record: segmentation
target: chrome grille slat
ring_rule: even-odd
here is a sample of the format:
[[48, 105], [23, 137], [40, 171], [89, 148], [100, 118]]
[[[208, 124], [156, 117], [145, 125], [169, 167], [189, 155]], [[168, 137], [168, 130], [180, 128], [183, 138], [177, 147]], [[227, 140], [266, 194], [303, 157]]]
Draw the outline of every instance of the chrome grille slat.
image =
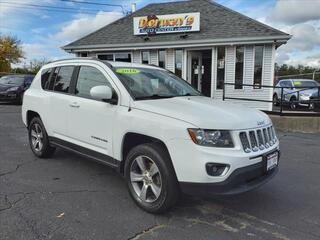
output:
[[240, 139], [243, 149], [246, 153], [254, 152], [268, 148], [275, 144], [277, 140], [276, 134], [273, 126], [269, 126], [267, 127], [245, 131], [240, 132], [239, 135]]

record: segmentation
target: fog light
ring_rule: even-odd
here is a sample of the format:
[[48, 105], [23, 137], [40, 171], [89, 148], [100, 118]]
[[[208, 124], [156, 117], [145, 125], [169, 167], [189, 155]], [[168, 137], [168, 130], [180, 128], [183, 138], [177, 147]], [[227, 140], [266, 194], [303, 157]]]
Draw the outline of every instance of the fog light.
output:
[[218, 176], [225, 175], [225, 174], [229, 168], [229, 165], [225, 164], [215, 163], [207, 163], [206, 166], [206, 170], [208, 175], [213, 176]]

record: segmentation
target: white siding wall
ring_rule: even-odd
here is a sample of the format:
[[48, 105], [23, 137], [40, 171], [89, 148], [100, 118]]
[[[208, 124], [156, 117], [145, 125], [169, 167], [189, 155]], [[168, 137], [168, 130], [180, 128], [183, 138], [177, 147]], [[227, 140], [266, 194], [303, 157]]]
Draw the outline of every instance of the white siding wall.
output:
[[137, 50], [133, 51], [132, 52], [132, 62], [135, 63], [141, 63], [142, 59], [141, 61], [141, 51]]
[[175, 68], [175, 58], [174, 49], [167, 49], [166, 52], [166, 69], [168, 69], [170, 71], [174, 72]]
[[156, 50], [150, 50], [150, 64], [152, 64], [158, 66], [158, 51]]
[[[244, 98], [264, 100], [272, 100], [272, 95], [273, 91], [272, 88], [253, 89], [253, 87], [245, 87], [242, 89], [234, 89], [234, 86], [226, 86], [226, 90], [225, 95], [227, 97]], [[266, 45], [264, 49], [262, 83], [264, 85], [273, 86], [274, 64], [275, 49], [273, 45]], [[244, 53], [244, 84], [253, 84], [254, 74], [254, 46], [246, 46]], [[226, 49], [226, 62], [225, 81], [229, 83], [235, 83], [235, 46], [228, 46]], [[263, 110], [272, 110], [272, 103], [262, 102], [256, 102], [237, 100], [225, 100], [231, 102], [232, 102], [254, 108], [257, 108]], [[222, 99], [222, 90], [216, 90], [216, 54], [214, 49], [213, 69], [214, 71], [213, 83], [214, 87], [213, 96], [216, 99]]]

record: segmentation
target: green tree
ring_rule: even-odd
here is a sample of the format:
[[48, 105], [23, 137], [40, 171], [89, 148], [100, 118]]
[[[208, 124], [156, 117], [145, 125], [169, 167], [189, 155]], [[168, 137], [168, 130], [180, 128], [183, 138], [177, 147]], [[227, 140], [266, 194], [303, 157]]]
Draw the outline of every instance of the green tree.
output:
[[10, 72], [11, 70], [11, 64], [19, 63], [24, 56], [21, 45], [21, 41], [16, 38], [17, 37], [7, 36], [1, 36], [0, 34], [0, 72]]

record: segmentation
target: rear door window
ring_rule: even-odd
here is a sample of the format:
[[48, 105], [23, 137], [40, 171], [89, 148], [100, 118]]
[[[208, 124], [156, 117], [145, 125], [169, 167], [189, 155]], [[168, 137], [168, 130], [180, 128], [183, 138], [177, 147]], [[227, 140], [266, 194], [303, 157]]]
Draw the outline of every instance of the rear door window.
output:
[[69, 91], [71, 81], [74, 69], [74, 66], [61, 66], [59, 70], [57, 75], [55, 79], [54, 86], [53, 90], [57, 92], [68, 93]]

